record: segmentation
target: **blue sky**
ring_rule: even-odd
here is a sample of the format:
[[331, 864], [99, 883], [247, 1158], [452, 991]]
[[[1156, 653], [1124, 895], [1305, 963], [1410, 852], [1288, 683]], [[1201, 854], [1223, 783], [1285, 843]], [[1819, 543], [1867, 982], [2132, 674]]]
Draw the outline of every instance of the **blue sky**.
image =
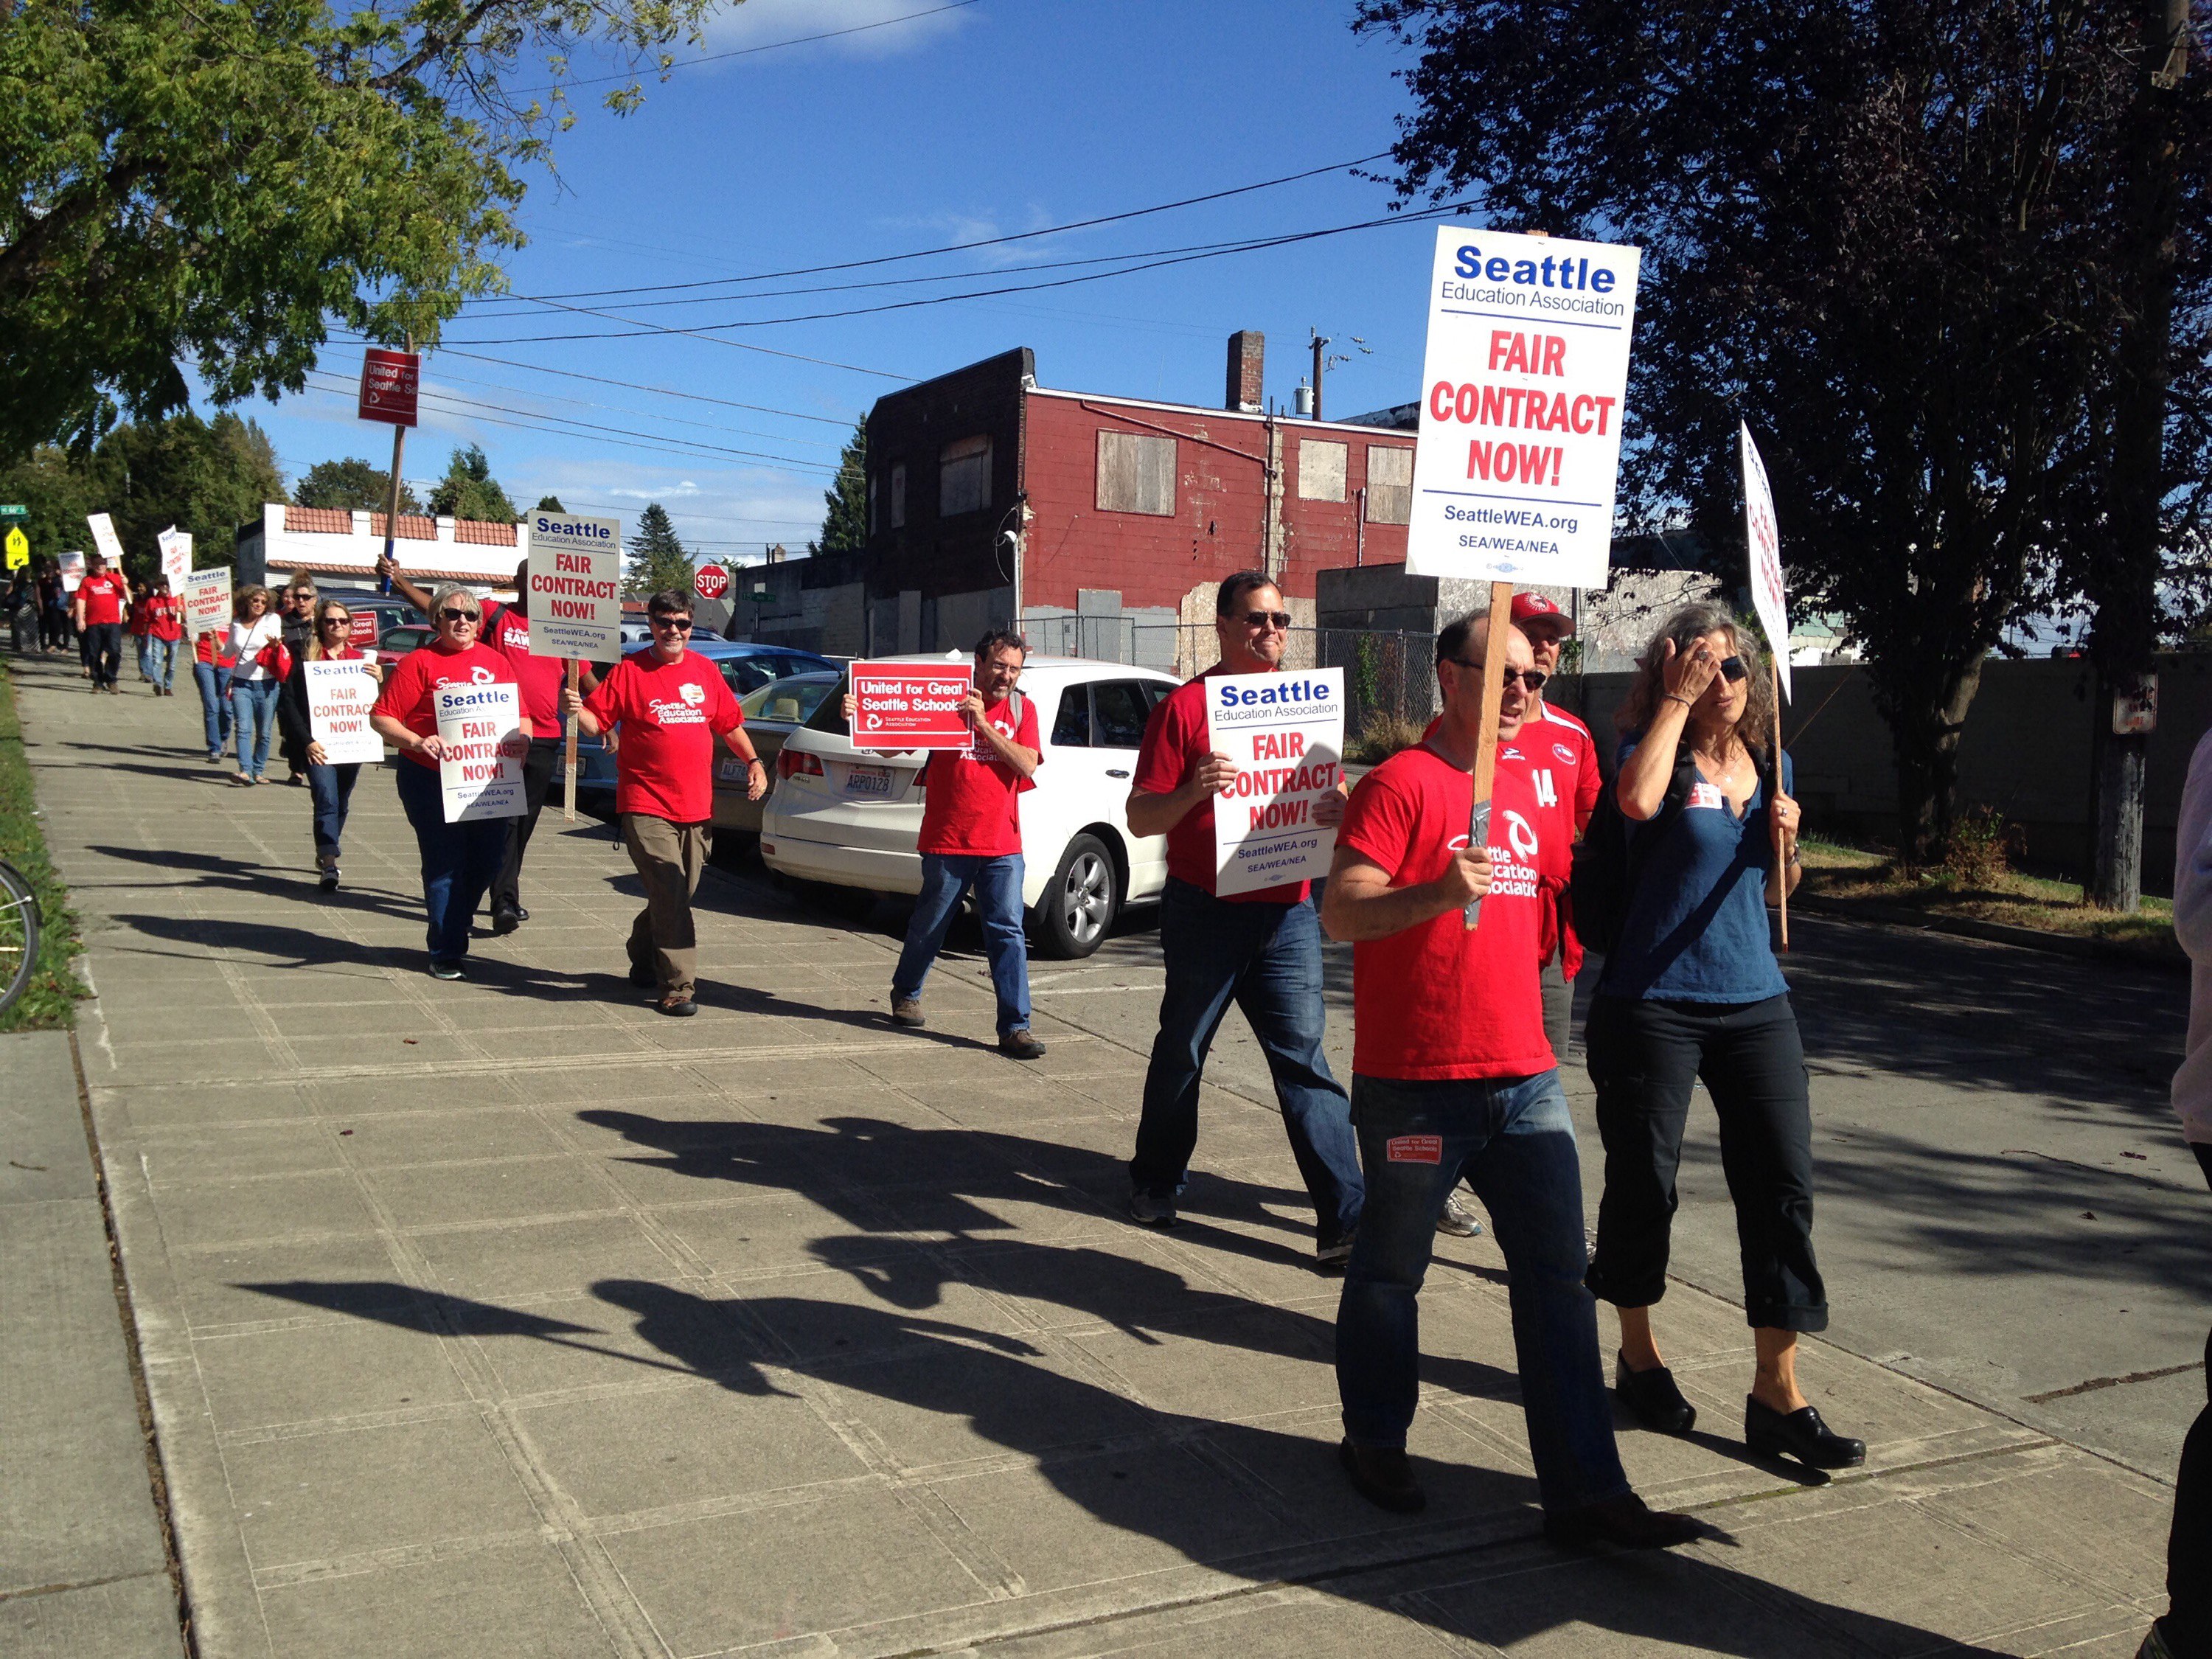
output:
[[[1042, 228], [1285, 175], [1385, 150], [1404, 104], [1399, 48], [1351, 34], [1349, 0], [980, 0], [840, 39], [680, 70], [619, 120], [577, 94], [580, 122], [557, 142], [557, 179], [536, 173], [520, 217], [532, 240], [507, 266], [515, 295], [544, 295], [789, 270]], [[800, 544], [817, 528], [827, 473], [854, 418], [883, 392], [1018, 345], [1033, 347], [1043, 384], [1213, 404], [1221, 398], [1225, 336], [1243, 326], [1267, 335], [1267, 394], [1286, 406], [1306, 368], [1309, 328], [1337, 337], [1324, 413], [1343, 416], [1417, 395], [1431, 229], [1404, 224], [1036, 293], [729, 331], [726, 338], [848, 366], [839, 368], [681, 336], [516, 344], [516, 337], [618, 331], [623, 325], [507, 299], [472, 307], [448, 330], [448, 342], [500, 363], [439, 353], [425, 367], [429, 390], [490, 408], [434, 407], [408, 441], [408, 478], [434, 479], [454, 445], [478, 441], [520, 505], [553, 491], [574, 511], [614, 510], [629, 524], [649, 499], [665, 503], [688, 543], [710, 557], [758, 558], [769, 540]], [[625, 309], [666, 293], [563, 301], [684, 328], [1069, 276], [1010, 266], [1307, 231], [1380, 216], [1393, 198], [1388, 185], [1341, 172], [1206, 205], [924, 261], [750, 284], [778, 290], [937, 273], [945, 283], [738, 300]], [[389, 457], [387, 430], [356, 421], [349, 391], [359, 349], [334, 343], [307, 394], [240, 407], [267, 426], [289, 475], [331, 456]], [[724, 52], [919, 13], [945, 0], [749, 0], [711, 21], [708, 52]], [[670, 389], [692, 399], [541, 374], [521, 363]], [[622, 429], [640, 438], [528, 429], [547, 416]]]

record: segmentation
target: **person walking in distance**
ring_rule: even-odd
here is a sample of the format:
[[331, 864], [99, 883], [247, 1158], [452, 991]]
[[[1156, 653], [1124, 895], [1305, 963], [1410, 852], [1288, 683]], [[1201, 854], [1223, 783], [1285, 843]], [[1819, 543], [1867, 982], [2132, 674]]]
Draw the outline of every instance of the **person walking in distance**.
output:
[[[282, 593], [279, 611], [281, 635], [289, 658], [295, 663], [303, 659], [314, 641], [314, 610], [318, 594], [313, 576], [306, 571], [295, 572]], [[279, 732], [279, 751], [288, 768], [288, 781], [294, 785], [306, 787], [310, 781], [304, 745], [295, 742], [289, 732]]]
[[[2183, 1063], [2172, 1079], [2172, 1096], [2186, 1144], [2212, 1184], [2212, 732], [2197, 743], [2187, 770], [2177, 830], [2173, 905], [2175, 935], [2191, 961], [2191, 988]], [[2201, 1659], [2212, 1653], [2212, 1402], [2201, 1408], [2185, 1437], [2175, 1485], [2166, 1572], [2169, 1609], [2153, 1626], [2138, 1650], [2138, 1659]], [[2204, 1379], [2212, 1396], [2212, 1335], [2208, 1335]]]
[[[545, 803], [562, 750], [562, 731], [558, 704], [565, 670], [560, 657], [532, 653], [528, 611], [528, 561], [519, 562], [514, 580], [517, 599], [512, 606], [488, 600], [484, 606], [481, 642], [507, 656], [520, 692], [531, 747], [523, 761], [524, 813], [507, 820], [508, 839], [503, 861], [489, 894], [494, 933], [511, 933], [530, 917], [520, 902], [520, 878], [524, 858]], [[380, 556], [376, 568], [404, 599], [427, 611], [428, 594], [410, 580], [388, 560]]]
[[313, 808], [313, 834], [320, 890], [333, 892], [339, 884], [343, 833], [362, 763], [332, 764], [313, 732], [308, 692], [308, 665], [314, 663], [356, 662], [373, 684], [380, 678], [376, 665], [350, 644], [351, 613], [342, 601], [321, 599], [314, 605], [314, 635], [294, 666], [279, 696], [278, 718], [284, 734], [295, 739], [307, 761]]
[[[1018, 798], [1030, 788], [1042, 755], [1036, 709], [1016, 688], [1028, 654], [1026, 643], [1018, 633], [992, 630], [976, 644], [975, 683], [963, 701], [961, 710], [975, 735], [968, 749], [933, 752], [925, 773], [926, 807], [918, 842], [922, 869], [921, 887], [892, 981], [890, 1018], [902, 1027], [923, 1027], [921, 991], [964, 896], [973, 888], [997, 1000], [997, 1030], [1000, 1052], [1021, 1060], [1040, 1058], [1047, 1050], [1032, 1035], [1022, 897], [1024, 875]], [[849, 692], [844, 701], [848, 726], [856, 710]]]
[[88, 556], [87, 572], [73, 599], [73, 619], [85, 641], [86, 661], [94, 691], [118, 694], [124, 626], [130, 606], [129, 584], [120, 572], [109, 569], [103, 556], [96, 551]]
[[234, 719], [228, 684], [234, 659], [230, 655], [227, 629], [211, 629], [200, 630], [195, 637], [194, 683], [203, 705], [205, 744], [209, 764], [219, 764], [230, 738]]
[[[1369, 1193], [1339, 1309], [1336, 1362], [1346, 1432], [1340, 1456], [1355, 1487], [1379, 1506], [1410, 1513], [1426, 1501], [1403, 1450], [1419, 1394], [1418, 1296], [1432, 1249], [1440, 1198], [1465, 1174], [1491, 1208], [1507, 1261], [1511, 1319], [1530, 1448], [1548, 1535], [1561, 1543], [1655, 1547], [1689, 1541], [1705, 1530], [1686, 1516], [1651, 1512], [1632, 1491], [1618, 1455], [1598, 1347], [1595, 1302], [1580, 1282], [1586, 1264], [1579, 1169], [1571, 1118], [1544, 1026], [1533, 963], [1540, 902], [1541, 813], [1525, 750], [1514, 745], [1530, 712], [1534, 658], [1526, 635], [1509, 631], [1504, 663], [1486, 665], [1488, 612], [1455, 621], [1437, 636], [1435, 662], [1445, 712], [1424, 742], [1382, 763], [1354, 790], [1339, 836], [1322, 916], [1331, 937], [1354, 942], [1354, 1110]], [[1488, 847], [1468, 846], [1474, 765], [1485, 745], [1497, 753]], [[1482, 728], [1483, 684], [1492, 672], [1507, 678], [1497, 726]], [[1468, 902], [1480, 901], [1479, 927], [1469, 932], [1462, 917]]]
[[648, 1003], [667, 1016], [687, 1017], [696, 1013], [696, 938], [691, 903], [711, 843], [714, 739], [747, 763], [747, 799], [757, 801], [767, 793], [767, 774], [743, 727], [743, 713], [714, 663], [686, 649], [694, 619], [691, 596], [674, 589], [652, 594], [647, 608], [654, 642], [618, 663], [587, 698], [564, 687], [558, 707], [592, 735], [617, 731], [617, 810], [620, 831], [645, 888], [646, 903], [635, 922], [627, 945], [632, 984], [656, 988]]
[[71, 616], [70, 597], [57, 561], [43, 561], [36, 583], [39, 598], [41, 650], [48, 653], [67, 648]]
[[153, 579], [142, 608], [146, 621], [146, 632], [141, 652], [146, 678], [152, 683], [153, 694], [158, 696], [173, 696], [173, 678], [176, 655], [183, 634], [181, 603], [172, 592], [168, 575], [161, 573]]
[[396, 779], [399, 799], [417, 839], [428, 918], [427, 944], [431, 976], [446, 981], [461, 979], [473, 913], [496, 873], [505, 848], [506, 826], [498, 817], [447, 823], [440, 764], [443, 746], [437, 730], [436, 693], [441, 687], [514, 684], [507, 658], [477, 641], [483, 608], [477, 596], [465, 588], [450, 586], [436, 593], [429, 613], [434, 630], [428, 642], [405, 655], [392, 670], [371, 713], [371, 726], [401, 752]]
[[233, 662], [228, 683], [240, 769], [236, 780], [242, 786], [258, 785], [265, 769], [271, 739], [276, 698], [289, 665], [279, 618], [270, 614], [269, 590], [258, 585], [250, 585], [236, 592], [227, 650]]
[[[1215, 894], [1213, 801], [1237, 776], [1234, 762], [1207, 746], [1205, 682], [1218, 675], [1280, 672], [1291, 619], [1279, 589], [1265, 573], [1246, 569], [1226, 577], [1216, 592], [1220, 660], [1155, 706], [1143, 738], [1126, 811], [1133, 835], [1167, 836], [1168, 878], [1162, 899], [1160, 938], [1167, 975], [1130, 1170], [1132, 1218], [1148, 1225], [1171, 1225], [1197, 1138], [1200, 1082], [1211, 1043], [1232, 1000], [1243, 1010], [1267, 1059], [1296, 1163], [1316, 1210], [1317, 1266], [1337, 1271], [1350, 1255], [1364, 1193], [1346, 1097], [1326, 1062], [1320, 929], [1304, 881], [1225, 897]], [[1316, 807], [1316, 822], [1333, 826], [1342, 815], [1342, 796], [1329, 795]]]

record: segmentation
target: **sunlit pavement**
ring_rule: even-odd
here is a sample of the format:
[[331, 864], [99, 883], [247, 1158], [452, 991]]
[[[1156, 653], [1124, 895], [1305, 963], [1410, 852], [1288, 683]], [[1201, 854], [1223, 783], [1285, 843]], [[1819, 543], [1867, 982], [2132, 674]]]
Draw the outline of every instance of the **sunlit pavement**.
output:
[[[1726, 1536], [1665, 1557], [1571, 1557], [1539, 1540], [1498, 1256], [1488, 1241], [1443, 1241], [1422, 1302], [1427, 1382], [1413, 1448], [1431, 1507], [1411, 1521], [1367, 1507], [1334, 1465], [1334, 1283], [1312, 1273], [1310, 1224], [1248, 1038], [1225, 1030], [1182, 1226], [1143, 1233], [1117, 1218], [1158, 975], [1140, 923], [1086, 964], [1037, 964], [1039, 1064], [999, 1058], [981, 963], [951, 961], [930, 982], [928, 1030], [896, 1033], [881, 1018], [895, 940], [800, 909], [756, 878], [712, 875], [702, 896], [702, 1016], [661, 1019], [626, 985], [621, 941], [638, 903], [626, 858], [602, 825], [547, 816], [532, 849], [520, 933], [477, 939], [465, 983], [428, 979], [413, 847], [386, 775], [363, 777], [336, 898], [315, 892], [304, 788], [239, 788], [203, 759], [193, 697], [92, 696], [70, 668], [32, 663], [19, 684], [51, 842], [85, 921], [93, 981], [80, 1046], [141, 1341], [199, 1652], [221, 1656], [1189, 1652], [1837, 1655], [2130, 1653], [2161, 1595], [2171, 1455], [2198, 1373], [2027, 1401], [2039, 1365], [2070, 1384], [2137, 1370], [2203, 1319], [2202, 1215], [2150, 1114], [2172, 988], [2149, 978], [2130, 1003], [2087, 965], [1804, 927], [1798, 975], [1823, 1119], [1821, 1235], [1838, 1328], [1802, 1361], [1822, 1412], [1873, 1447], [1867, 1468], [1820, 1485], [1747, 1458], [1736, 1437], [1749, 1358], [1708, 1121], [1693, 1148], [1664, 1337], [1702, 1420], [1688, 1440], [1623, 1430], [1631, 1475], [1654, 1504], [1696, 1508]], [[2065, 987], [2133, 1011], [2135, 1032], [2049, 1029]], [[2060, 1225], [2082, 1182], [2107, 1195], [2106, 1237]], [[2171, 1385], [2148, 1407], [2069, 1419], [2068, 1406]], [[2099, 1044], [2136, 1057], [2144, 1073], [2114, 1082]], [[2004, 1376], [1953, 1376], [1978, 1352]]]

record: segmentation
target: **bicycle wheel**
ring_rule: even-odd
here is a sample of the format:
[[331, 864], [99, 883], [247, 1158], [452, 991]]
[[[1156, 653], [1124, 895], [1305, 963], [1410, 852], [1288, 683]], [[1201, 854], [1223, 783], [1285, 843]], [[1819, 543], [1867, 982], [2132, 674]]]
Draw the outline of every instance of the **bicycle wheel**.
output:
[[12, 1006], [26, 988], [37, 963], [41, 919], [37, 901], [25, 878], [11, 866], [0, 860], [0, 1013]]

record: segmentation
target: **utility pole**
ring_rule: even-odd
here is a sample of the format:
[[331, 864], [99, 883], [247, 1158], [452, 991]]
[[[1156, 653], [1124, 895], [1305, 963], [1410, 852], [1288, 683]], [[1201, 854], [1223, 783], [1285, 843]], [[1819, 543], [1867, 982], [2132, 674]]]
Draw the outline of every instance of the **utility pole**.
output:
[[1312, 417], [1316, 421], [1322, 419], [1322, 380], [1325, 365], [1325, 351], [1331, 340], [1310, 329], [1311, 338], [1313, 403]]
[[2178, 269], [2178, 109], [2187, 58], [2189, 0], [2138, 0], [2142, 6], [2140, 53], [2123, 159], [2124, 228], [2121, 276], [2126, 306], [2115, 353], [2115, 406], [2106, 544], [2092, 570], [2096, 612], [2089, 645], [2099, 678], [2093, 730], [2095, 757], [2091, 869], [2085, 897], [2096, 907], [2124, 913], [2140, 908], [2147, 730], [2114, 731], [2119, 707], [2148, 694], [2157, 632], [2165, 426], [2171, 374], [2172, 319]]

